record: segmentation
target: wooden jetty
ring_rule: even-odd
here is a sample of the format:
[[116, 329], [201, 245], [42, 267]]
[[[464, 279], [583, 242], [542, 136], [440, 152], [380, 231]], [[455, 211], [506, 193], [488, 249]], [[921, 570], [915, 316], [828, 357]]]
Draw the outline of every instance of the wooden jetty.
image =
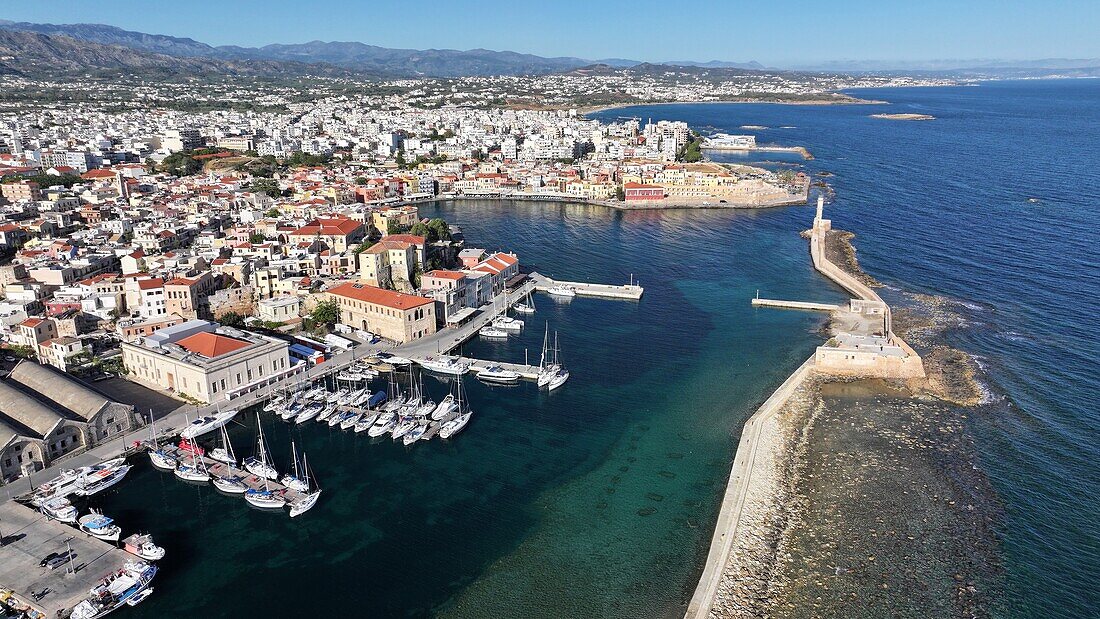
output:
[[[282, 485], [276, 480], [268, 480], [265, 485], [264, 479], [253, 474], [242, 468], [232, 468], [226, 464], [203, 455], [200, 457], [211, 476], [229, 477], [238, 475], [247, 488], [258, 491], [269, 490], [273, 493], [283, 496], [289, 504], [305, 497], [305, 493], [299, 492]], [[183, 463], [190, 463], [192, 458], [191, 452], [180, 449], [178, 445], [168, 444], [161, 447], [164, 452]], [[194, 482], [179, 480], [184, 483], [196, 484], [201, 482]], [[244, 495], [240, 495], [242, 500]]]

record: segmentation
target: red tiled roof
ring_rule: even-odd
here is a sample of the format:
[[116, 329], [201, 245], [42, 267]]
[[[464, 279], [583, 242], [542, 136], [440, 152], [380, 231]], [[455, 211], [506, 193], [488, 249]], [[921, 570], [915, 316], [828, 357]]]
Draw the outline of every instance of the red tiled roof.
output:
[[425, 245], [426, 239], [424, 236], [408, 234], [394, 234], [386, 236], [385, 240], [390, 241], [403, 241], [415, 245]]
[[212, 358], [233, 352], [249, 346], [249, 342], [211, 332], [201, 332], [177, 341], [176, 343], [188, 351], [208, 358]]
[[395, 309], [405, 310], [433, 303], [433, 300], [415, 295], [407, 294], [383, 289], [363, 284], [347, 283], [325, 291], [334, 295], [383, 306]]
[[459, 280], [465, 277], [463, 273], [458, 271], [442, 270], [437, 270], [429, 271], [423, 275], [430, 277], [446, 279]]
[[334, 236], [339, 235], [347, 236], [353, 233], [363, 225], [361, 223], [351, 219], [342, 218], [322, 219], [316, 219], [295, 231], [292, 234], [301, 236], [318, 234], [323, 235], [330, 235]]
[[163, 279], [159, 278], [153, 278], [141, 280], [137, 281], [139, 289], [144, 290], [159, 288], [163, 287], [164, 283]]

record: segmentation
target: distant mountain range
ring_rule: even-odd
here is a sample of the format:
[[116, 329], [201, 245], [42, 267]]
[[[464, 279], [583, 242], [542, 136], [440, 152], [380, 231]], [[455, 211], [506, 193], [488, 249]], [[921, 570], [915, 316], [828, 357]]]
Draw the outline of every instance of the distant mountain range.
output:
[[[126, 48], [132, 51], [183, 59], [199, 59], [233, 63], [226, 66], [235, 72], [247, 70], [238, 63], [261, 61], [275, 63], [298, 63], [290, 66], [262, 65], [251, 72], [291, 73], [308, 69], [312, 73], [320, 63], [356, 73], [404, 77], [420, 76], [449, 77], [461, 76], [542, 74], [567, 71], [596, 63], [620, 68], [638, 65], [639, 61], [624, 59], [591, 60], [572, 57], [545, 57], [508, 51], [431, 49], [425, 50], [387, 48], [356, 42], [331, 42], [315, 41], [299, 44], [272, 44], [261, 47], [213, 46], [188, 38], [136, 32], [101, 24], [41, 24], [0, 20], [0, 30], [35, 33], [52, 37], [65, 37], [88, 43]], [[91, 61], [108, 60], [111, 65], [143, 66], [148, 64], [165, 65], [164, 59], [142, 59], [92, 47], [87, 59]], [[757, 62], [741, 63], [712, 61], [704, 63], [686, 62], [663, 63], [688, 66], [760, 69], [765, 68]], [[78, 62], [86, 55], [78, 54], [70, 58], [75, 62], [62, 62], [66, 67]], [[57, 47], [71, 48], [67, 43], [55, 43]], [[194, 65], [181, 62], [180, 70]], [[46, 44], [46, 39], [37, 39], [38, 46]], [[203, 65], [210, 69], [219, 65]]]
[[[41, 24], [0, 20], [0, 72], [34, 75], [124, 70], [146, 74], [181, 75], [206, 72], [236, 75], [354, 75], [364, 77], [443, 77], [563, 73], [573, 71], [595, 74], [629, 68], [635, 71], [666, 70], [669, 66], [705, 70], [775, 71], [757, 62], [697, 61], [672, 61], [649, 63], [619, 58], [592, 60], [573, 57], [546, 57], [509, 51], [432, 49], [424, 50], [387, 48], [356, 42], [332, 42], [314, 41], [298, 44], [272, 44], [261, 47], [213, 46], [189, 38], [137, 32], [101, 24]], [[1100, 59], [1049, 59], [1033, 61], [973, 60], [949, 60], [914, 62], [878, 61], [835, 61], [802, 66], [799, 70], [844, 73], [890, 73], [968, 78], [989, 77], [1100, 76]]]

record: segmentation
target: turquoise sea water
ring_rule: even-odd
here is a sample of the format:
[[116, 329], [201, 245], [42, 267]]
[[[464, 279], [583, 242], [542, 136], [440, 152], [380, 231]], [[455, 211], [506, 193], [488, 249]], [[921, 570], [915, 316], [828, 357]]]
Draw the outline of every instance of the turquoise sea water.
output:
[[[647, 290], [639, 303], [578, 298], [563, 304], [541, 295], [523, 337], [503, 344], [472, 342], [467, 354], [518, 361], [539, 351], [545, 322], [558, 332], [572, 379], [551, 396], [531, 387], [491, 388], [466, 379], [475, 418], [457, 440], [404, 447], [315, 425], [292, 429], [269, 416], [265, 421], [276, 454], [288, 460], [291, 435], [306, 451], [326, 493], [314, 510], [297, 519], [250, 510], [244, 502], [142, 466], [98, 503], [129, 530], [149, 530], [168, 551], [153, 597], [125, 614], [136, 617], [346, 616], [575, 617], [675, 616], [681, 614], [698, 577], [743, 420], [820, 343], [816, 314], [750, 308], [755, 290], [771, 297], [836, 301], [843, 295], [812, 271], [800, 232], [813, 216], [809, 206], [755, 211], [686, 211], [619, 213], [590, 206], [495, 202], [427, 205], [421, 212], [461, 224], [470, 245], [517, 251], [523, 263], [553, 277], [617, 283], [634, 276]], [[1095, 409], [1097, 343], [1084, 299], [1099, 298], [1095, 226], [1097, 152], [1094, 145], [1100, 86], [1097, 82], [1038, 82], [872, 92], [866, 96], [894, 101], [890, 111], [921, 111], [938, 116], [926, 124], [867, 119], [878, 108], [745, 105], [657, 106], [602, 114], [676, 119], [733, 132], [742, 124], [767, 125], [759, 141], [806, 146], [818, 157], [806, 169], [833, 172], [837, 196], [828, 216], [854, 232], [864, 268], [892, 286], [965, 300], [969, 326], [952, 333], [956, 344], [980, 355], [988, 370], [992, 401], [970, 419], [984, 465], [1005, 505], [1004, 538], [1011, 616], [1089, 616], [1096, 610], [1098, 520]], [[239, 452], [248, 453], [254, 416], [232, 433]], [[438, 399], [448, 387], [428, 377], [426, 386]]]

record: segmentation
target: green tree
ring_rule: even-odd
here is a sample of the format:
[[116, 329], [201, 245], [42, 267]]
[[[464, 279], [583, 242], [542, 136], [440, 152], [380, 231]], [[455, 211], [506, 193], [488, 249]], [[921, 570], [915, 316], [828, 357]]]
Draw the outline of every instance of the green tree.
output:
[[269, 178], [254, 178], [251, 182], [251, 188], [253, 192], [266, 194], [270, 197], [275, 198], [281, 197], [282, 193], [277, 180]]
[[244, 316], [234, 311], [230, 311], [222, 315], [218, 320], [219, 323], [225, 326], [238, 328], [244, 326]]
[[266, 237], [262, 233], [256, 232], [249, 235], [249, 242], [254, 245], [261, 244], [266, 241]]
[[406, 161], [403, 149], [399, 149], [396, 154], [395, 160], [399, 168], [404, 168], [406, 165]]
[[369, 240], [365, 240], [358, 245], [354, 251], [357, 255], [365, 251], [374, 245], [377, 241], [373, 241]]
[[359, 176], [361, 177], [356, 177], [354, 181], [356, 185], [365, 185], [370, 181], [365, 177]]
[[332, 325], [339, 321], [340, 315], [340, 307], [338, 302], [334, 299], [329, 298], [317, 304], [310, 315], [311, 320], [318, 324]]
[[387, 234], [400, 234], [406, 231], [404, 227], [399, 224], [395, 221], [389, 221], [387, 227]]
[[276, 208], [270, 208], [265, 214], [266, 217], [271, 218], [277, 218], [281, 216], [281, 212]]
[[433, 238], [433, 241], [451, 241], [451, 234], [450, 229], [446, 221], [440, 218], [433, 218], [428, 223], [426, 227], [428, 228], [431, 234], [429, 236]]
[[202, 163], [192, 157], [190, 152], [184, 152], [182, 151], [171, 154], [162, 161], [159, 167], [160, 170], [177, 176], [187, 176], [192, 175], [198, 172], [202, 169]]
[[424, 238], [428, 239], [432, 233], [428, 226], [422, 222], [418, 222], [409, 229], [409, 234], [426, 237]]

